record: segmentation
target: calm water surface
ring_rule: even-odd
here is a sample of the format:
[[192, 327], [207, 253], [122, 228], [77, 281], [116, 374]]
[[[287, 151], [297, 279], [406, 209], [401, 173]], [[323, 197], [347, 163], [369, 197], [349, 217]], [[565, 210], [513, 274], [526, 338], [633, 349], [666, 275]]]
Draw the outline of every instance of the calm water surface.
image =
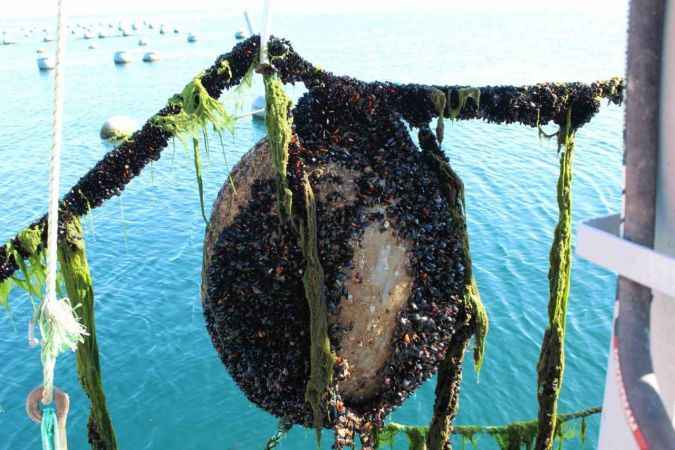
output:
[[[112, 199], [85, 220], [89, 254], [97, 299], [97, 325], [106, 393], [122, 449], [260, 449], [276, 427], [276, 419], [248, 402], [223, 368], [205, 330], [199, 297], [203, 227], [191, 160], [179, 144], [128, 186], [123, 197]], [[538, 141], [535, 129], [463, 121], [447, 126], [444, 148], [466, 183], [471, 243], [478, 281], [491, 321], [485, 365], [478, 383], [469, 362], [465, 370], [458, 423], [498, 424], [536, 416], [535, 368], [546, 319], [548, 251], [557, 213], [555, 198], [557, 163], [555, 144]], [[274, 16], [274, 34], [290, 38], [302, 55], [324, 68], [368, 80], [482, 85], [601, 79], [624, 73], [625, 20], [623, 16], [464, 13], [423, 15]], [[234, 43], [232, 33], [243, 25], [241, 18], [186, 16], [155, 18], [200, 35], [198, 44], [187, 45], [184, 34], [160, 36], [156, 30], [144, 34], [150, 46], [136, 48], [138, 37], [68, 41], [63, 168], [63, 192], [106, 152], [97, 135], [104, 119], [121, 113], [142, 122], [163, 106], [169, 97]], [[36, 48], [47, 47], [38, 36], [0, 49], [0, 238], [4, 241], [46, 210], [47, 170], [50, 136], [52, 78], [36, 70]], [[571, 411], [602, 403], [615, 276], [575, 258], [570, 303], [566, 374], [560, 410]], [[24, 395], [40, 382], [39, 353], [26, 345], [25, 327], [30, 313], [29, 302], [19, 294], [13, 298], [11, 315], [0, 314], [0, 450], [39, 449], [39, 429], [24, 416]], [[622, 108], [606, 106], [578, 135], [574, 188], [574, 223], [620, 209]], [[235, 137], [226, 139], [226, 162], [219, 150], [211, 153], [205, 172], [207, 202], [210, 206], [231, 165], [265, 132], [264, 127], [247, 119], [238, 123]], [[87, 400], [77, 384], [73, 354], [59, 359], [56, 382], [72, 395], [69, 434], [72, 449], [86, 449]], [[396, 421], [426, 425], [432, 412], [434, 381], [429, 382], [392, 415]], [[313, 432], [295, 428], [280, 449], [313, 449]], [[124, 49], [137, 52], [138, 62], [120, 68], [112, 64], [112, 52]], [[156, 64], [140, 63], [143, 50], [158, 50], [164, 58]], [[28, 25], [43, 27], [42, 21], [0, 21], [0, 29]], [[76, 18], [73, 23], [117, 22], [118, 18]], [[246, 105], [263, 91], [259, 80], [243, 100]], [[591, 420], [591, 445], [595, 444], [599, 420]], [[495, 448], [490, 439], [483, 438], [479, 448]], [[297, 87], [290, 90], [296, 97], [303, 92]], [[225, 96], [223, 100], [231, 106], [235, 99]]]

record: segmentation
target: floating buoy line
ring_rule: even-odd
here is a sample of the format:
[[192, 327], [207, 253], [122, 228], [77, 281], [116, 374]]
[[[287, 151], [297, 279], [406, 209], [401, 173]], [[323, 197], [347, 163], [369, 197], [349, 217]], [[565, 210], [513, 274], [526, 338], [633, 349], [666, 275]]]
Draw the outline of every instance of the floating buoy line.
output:
[[[140, 129], [105, 156], [66, 193], [59, 205], [59, 254], [66, 291], [88, 333], [77, 347], [77, 365], [81, 383], [90, 399], [89, 441], [93, 449], [118, 448], [102, 387], [93, 312], [93, 292], [79, 219], [117, 194], [152, 161], [158, 160], [173, 137], [192, 145], [202, 214], [207, 223], [202, 280], [202, 299], [207, 328], [219, 356], [248, 399], [281, 419], [280, 430], [266, 446], [271, 449], [293, 424], [316, 428], [318, 440], [323, 428], [335, 429], [335, 448], [351, 447], [358, 436], [364, 449], [374, 449], [401, 433], [408, 437], [411, 449], [446, 449], [453, 433], [472, 444], [480, 433], [491, 435], [502, 449], [530, 448], [551, 449], [555, 440], [568, 440], [572, 421], [580, 422], [578, 434], [585, 436], [585, 418], [600, 411], [596, 408], [558, 415], [557, 402], [563, 379], [565, 320], [569, 290], [570, 262], [572, 161], [575, 133], [599, 111], [601, 99], [620, 105], [625, 83], [619, 78], [591, 83], [544, 83], [528, 86], [452, 86], [364, 82], [318, 69], [295, 52], [288, 41], [272, 37], [267, 46], [269, 63], [259, 65], [260, 38], [253, 36], [241, 42], [195, 78]], [[474, 362], [478, 371], [484, 356], [488, 322], [472, 269], [462, 180], [441, 148], [445, 119], [523, 124], [538, 129], [551, 122], [560, 128], [556, 134], [560, 172], [557, 186], [559, 218], [551, 248], [549, 318], [538, 366], [538, 419], [497, 427], [452, 426], [457, 412], [463, 360], [470, 338], [475, 337]], [[217, 101], [223, 90], [236, 88], [256, 71], [264, 75], [267, 137], [244, 156], [223, 185], [210, 218], [206, 215], [200, 165], [202, 150], [209, 151], [208, 129], [233, 132], [236, 116]], [[0, 248], [0, 304], [6, 304], [11, 289], [40, 290], [48, 220], [44, 216]], [[386, 416], [435, 373], [439, 372], [432, 420], [427, 427], [386, 423]], [[282, 85], [301, 82], [308, 90], [293, 108]], [[409, 129], [418, 130], [418, 144], [411, 137]]]

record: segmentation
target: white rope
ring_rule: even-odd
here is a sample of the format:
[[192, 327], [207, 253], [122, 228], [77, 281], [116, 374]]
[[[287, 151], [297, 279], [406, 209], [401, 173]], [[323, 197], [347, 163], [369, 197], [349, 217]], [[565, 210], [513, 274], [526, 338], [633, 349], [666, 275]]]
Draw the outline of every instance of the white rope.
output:
[[74, 350], [87, 332], [77, 320], [67, 298], [58, 301], [56, 293], [57, 273], [57, 254], [59, 221], [58, 214], [59, 202], [60, 158], [62, 143], [63, 103], [63, 64], [65, 52], [66, 36], [65, 15], [62, 0], [58, 0], [57, 37], [56, 59], [55, 66], [52, 140], [50, 163], [48, 219], [46, 295], [40, 307], [38, 318], [42, 339], [43, 389], [42, 404], [50, 404], [53, 399], [54, 368], [58, 354], [68, 349]]
[[268, 52], [267, 45], [269, 40], [270, 32], [269, 34], [270, 24], [270, 6], [271, 0], [264, 0], [263, 13], [262, 28], [260, 38], [260, 65], [268, 64]]
[[[60, 173], [60, 157], [62, 141], [63, 91], [63, 77], [62, 64], [64, 56], [66, 39], [63, 6], [63, 0], [57, 0], [57, 39], [55, 67], [53, 109], [52, 145], [50, 162], [49, 183], [48, 228], [47, 257], [46, 296], [41, 307], [41, 316], [48, 312], [56, 298], [57, 247], [58, 239], [58, 213]], [[47, 361], [43, 366], [44, 387], [43, 394], [43, 403], [47, 404], [51, 403], [53, 396], [53, 373], [55, 361]]]
[[63, 74], [62, 65], [64, 57], [66, 39], [63, 8], [63, 0], [58, 0], [57, 41], [54, 86], [53, 120], [52, 135], [52, 144], [50, 164], [49, 185], [48, 228], [47, 259], [47, 292], [45, 304], [56, 300], [57, 243], [58, 235], [58, 215], [60, 168], [60, 157], [62, 142], [63, 88]]

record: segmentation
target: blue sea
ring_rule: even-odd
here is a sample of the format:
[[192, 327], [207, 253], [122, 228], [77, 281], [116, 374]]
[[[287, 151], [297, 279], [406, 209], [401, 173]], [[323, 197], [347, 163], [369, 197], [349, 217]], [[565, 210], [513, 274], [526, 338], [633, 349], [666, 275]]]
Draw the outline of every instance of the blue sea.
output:
[[[178, 142], [115, 198], [84, 219], [96, 297], [97, 329], [107, 401], [122, 449], [229, 450], [261, 448], [276, 429], [276, 419], [247, 401], [225, 370], [211, 344], [202, 316], [199, 292], [204, 223], [201, 217], [192, 160]], [[470, 240], [479, 285], [491, 322], [485, 363], [478, 381], [470, 361], [466, 363], [457, 424], [502, 424], [536, 417], [536, 363], [546, 321], [548, 253], [557, 214], [555, 194], [558, 165], [555, 142], [539, 141], [535, 129], [518, 125], [496, 125], [476, 121], [448, 123], [443, 147], [466, 184]], [[277, 10], [272, 25], [273, 34], [289, 38], [298, 52], [324, 69], [364, 79], [437, 84], [523, 84], [544, 81], [590, 81], [624, 74], [627, 21], [622, 11], [591, 13], [547, 13], [543, 10], [529, 13], [480, 12], [388, 14], [287, 15]], [[65, 66], [65, 113], [62, 194], [108, 150], [97, 135], [102, 124], [110, 115], [127, 115], [142, 124], [190, 80], [235, 44], [234, 31], [244, 27], [243, 17], [190, 14], [142, 18], [180, 28], [181, 33], [160, 36], [157, 29], [140, 31], [149, 47], [137, 47], [138, 37], [85, 40], [69, 36]], [[53, 53], [54, 43], [41, 43], [43, 26], [54, 32], [52, 19], [0, 19], [0, 28], [17, 32], [17, 45], [0, 47], [0, 241], [5, 241], [46, 211], [51, 122], [53, 73], [40, 73], [36, 66], [36, 50], [43, 47]], [[567, 337], [567, 362], [560, 411], [568, 412], [602, 404], [616, 276], [576, 257], [573, 266]], [[39, 351], [27, 346], [26, 330], [31, 311], [29, 299], [17, 293], [12, 299], [10, 313], [0, 313], [0, 450], [40, 449], [39, 429], [24, 413], [25, 395], [42, 381]], [[603, 105], [601, 112], [577, 134], [574, 188], [574, 223], [620, 210], [623, 108]], [[235, 135], [225, 140], [225, 157], [216, 146], [205, 162], [206, 200], [210, 206], [233, 163], [266, 133], [264, 126], [247, 118], [238, 121]], [[69, 438], [71, 449], [86, 449], [87, 400], [77, 382], [73, 353], [59, 359], [55, 382], [70, 394]], [[427, 382], [391, 416], [395, 421], [426, 425], [431, 417], [435, 380]], [[314, 432], [295, 427], [279, 449], [314, 449]], [[245, 109], [263, 90], [258, 79], [240, 99], [225, 95], [222, 99], [229, 109], [242, 102]], [[69, 23], [99, 26], [132, 17], [75, 17]], [[131, 50], [137, 61], [122, 67], [113, 65], [114, 51]], [[153, 64], [141, 63], [143, 51], [158, 50], [163, 59]], [[588, 448], [595, 446], [600, 421], [590, 419]], [[488, 436], [478, 439], [480, 449], [497, 448]], [[21, 37], [20, 26], [38, 29], [29, 39]], [[188, 45], [186, 32], [196, 32], [200, 41]], [[288, 89], [295, 98], [304, 92], [297, 86]], [[329, 449], [331, 438], [326, 432], [323, 447]], [[403, 436], [395, 448], [407, 448]], [[575, 440], [565, 448], [582, 448]]]

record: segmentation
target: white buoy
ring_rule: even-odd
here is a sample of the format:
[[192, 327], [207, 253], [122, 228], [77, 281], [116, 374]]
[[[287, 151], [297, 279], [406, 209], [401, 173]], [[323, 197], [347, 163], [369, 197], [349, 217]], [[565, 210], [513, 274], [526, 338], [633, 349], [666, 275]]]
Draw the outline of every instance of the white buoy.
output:
[[266, 114], [265, 112], [266, 106], [265, 96], [257, 96], [252, 103], [251, 107], [252, 113], [253, 118], [256, 119], [265, 120]]
[[164, 33], [165, 35], [166, 31], [164, 25], [161, 25], [160, 28], [159, 33], [163, 35]]
[[131, 56], [128, 52], [124, 51], [116, 51], [114, 55], [114, 60], [115, 64], [126, 64], [132, 62], [132, 60]]
[[143, 59], [144, 62], [153, 62], [158, 61], [161, 59], [159, 53], [155, 51], [151, 51], [144, 54]]
[[142, 39], [139, 39], [138, 44], [138, 46], [142, 46], [141, 47], [149, 45], [146, 43], [148, 42]]
[[138, 127], [137, 123], [131, 118], [124, 116], [113, 116], [105, 121], [100, 130], [100, 138], [106, 140], [122, 140], [132, 135]]
[[237, 30], [239, 31], [235, 32], [235, 35], [234, 35], [236, 39], [244, 39], [245, 35], [243, 30]]
[[37, 64], [40, 71], [54, 70], [56, 64], [54, 58], [48, 56], [45, 56], [37, 58]]
[[188, 42], [192, 43], [197, 42], [197, 36], [192, 33], [190, 33], [187, 38], [187, 42]]

